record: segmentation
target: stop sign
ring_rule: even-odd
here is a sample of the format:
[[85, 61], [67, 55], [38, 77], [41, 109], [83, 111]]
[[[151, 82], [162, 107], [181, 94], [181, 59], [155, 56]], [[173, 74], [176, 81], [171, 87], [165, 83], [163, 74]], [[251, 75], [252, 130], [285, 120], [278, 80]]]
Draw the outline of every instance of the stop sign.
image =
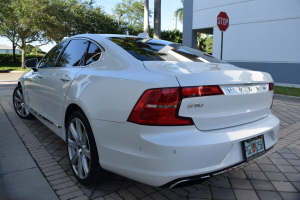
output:
[[229, 26], [229, 19], [228, 15], [224, 12], [220, 12], [218, 16], [217, 17], [217, 24], [221, 32], [222, 31], [226, 31]]

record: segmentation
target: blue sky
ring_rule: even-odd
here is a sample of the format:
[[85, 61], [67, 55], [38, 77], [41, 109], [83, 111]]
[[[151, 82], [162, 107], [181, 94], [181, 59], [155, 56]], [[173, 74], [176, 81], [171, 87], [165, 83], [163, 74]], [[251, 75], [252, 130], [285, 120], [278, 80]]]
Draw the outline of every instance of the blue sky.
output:
[[[161, 26], [162, 30], [170, 30], [174, 29], [174, 11], [182, 6], [181, 0], [161, 0], [162, 20]], [[122, 0], [95, 0], [95, 4], [97, 5], [101, 5], [104, 9], [105, 12], [109, 14], [113, 14], [112, 10], [117, 2], [122, 2]], [[42, 50], [47, 52], [48, 51], [54, 46], [54, 42], [53, 44], [50, 44], [42, 46], [41, 47]], [[0, 38], [0, 44], [4, 44], [11, 45], [11, 42], [5, 38], [1, 37]], [[149, 9], [155, 10], [154, 9], [154, 0], [149, 0]], [[177, 27], [181, 32], [182, 30], [182, 24], [179, 20], [177, 23]], [[150, 23], [150, 24], [153, 28], [153, 17], [149, 19]]]

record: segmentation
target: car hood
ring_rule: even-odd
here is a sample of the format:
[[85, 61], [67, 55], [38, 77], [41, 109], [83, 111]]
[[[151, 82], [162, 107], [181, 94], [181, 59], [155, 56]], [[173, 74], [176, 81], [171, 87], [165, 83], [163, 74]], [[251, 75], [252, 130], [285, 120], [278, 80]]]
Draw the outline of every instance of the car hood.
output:
[[204, 85], [234, 84], [241, 83], [252, 83], [273, 82], [272, 77], [268, 73], [248, 70], [246, 69], [240, 68], [230, 64], [211, 63], [193, 62], [189, 62], [183, 61], [179, 62], [171, 61], [144, 61], [144, 66], [150, 71], [163, 74], [176, 76], [181, 86]]

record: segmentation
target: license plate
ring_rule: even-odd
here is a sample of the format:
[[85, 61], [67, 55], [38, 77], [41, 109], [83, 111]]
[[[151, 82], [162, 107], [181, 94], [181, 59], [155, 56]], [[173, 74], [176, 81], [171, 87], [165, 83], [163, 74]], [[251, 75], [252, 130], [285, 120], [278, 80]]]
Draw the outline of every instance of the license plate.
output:
[[249, 139], [243, 142], [244, 144], [244, 154], [247, 161], [248, 161], [257, 157], [265, 153], [265, 145], [263, 135], [257, 137]]

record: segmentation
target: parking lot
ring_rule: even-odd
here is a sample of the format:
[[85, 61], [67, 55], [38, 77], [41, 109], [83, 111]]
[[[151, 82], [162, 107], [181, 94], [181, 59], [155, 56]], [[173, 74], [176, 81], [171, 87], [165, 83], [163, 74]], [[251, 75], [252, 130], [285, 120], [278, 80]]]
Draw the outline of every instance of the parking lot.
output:
[[[31, 120], [23, 120], [16, 115], [13, 109], [11, 97], [17, 78], [20, 74], [2, 74], [0, 76], [0, 136], [4, 139], [0, 140], [0, 149], [3, 153], [0, 162], [0, 199], [73, 199], [77, 200], [86, 199], [108, 200], [131, 199], [153, 199], [157, 200], [172, 199], [272, 199], [300, 199], [300, 102], [291, 104], [285, 101], [275, 99], [273, 104], [272, 111], [281, 121], [278, 144], [262, 156], [244, 165], [204, 181], [200, 184], [176, 189], [157, 188], [142, 184], [117, 175], [105, 182], [87, 187], [78, 183], [73, 175], [68, 161], [66, 144], [57, 136], [39, 121], [35, 119]], [[20, 158], [19, 153], [28, 153], [28, 159]], [[29, 176], [24, 179], [24, 174]], [[32, 157], [33, 162], [28, 161]]]

